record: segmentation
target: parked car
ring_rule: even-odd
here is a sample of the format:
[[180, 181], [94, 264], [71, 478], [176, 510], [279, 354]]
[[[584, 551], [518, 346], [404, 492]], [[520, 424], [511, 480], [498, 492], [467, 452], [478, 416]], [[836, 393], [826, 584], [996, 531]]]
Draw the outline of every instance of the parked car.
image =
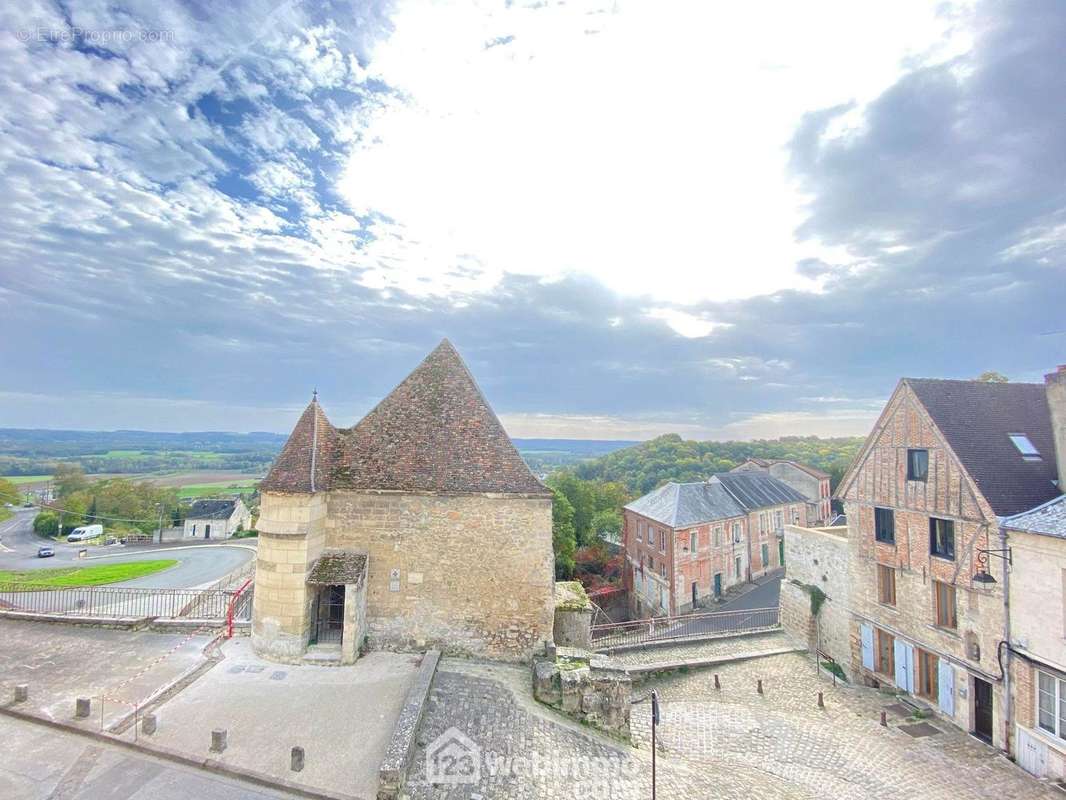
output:
[[92, 524], [75, 528], [67, 537], [67, 542], [79, 542], [96, 538], [103, 535], [103, 526], [99, 524]]
[[55, 556], [55, 552], [52, 546], [46, 546], [38, 547], [37, 556], [39, 558], [43, 558]]

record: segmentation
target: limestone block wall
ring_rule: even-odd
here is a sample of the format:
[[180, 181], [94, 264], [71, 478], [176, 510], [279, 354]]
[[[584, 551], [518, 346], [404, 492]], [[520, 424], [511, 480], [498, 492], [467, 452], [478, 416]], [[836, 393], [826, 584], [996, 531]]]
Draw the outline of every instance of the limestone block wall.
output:
[[292, 495], [264, 493], [261, 502], [252, 627], [252, 643], [256, 652], [265, 657], [287, 661], [299, 660], [307, 646], [313, 593], [306, 583], [307, 571], [312, 563], [322, 552], [325, 541], [326, 498], [322, 495]]
[[357, 584], [345, 584], [345, 604], [344, 623], [342, 635], [342, 652], [341, 661], [345, 664], [350, 664], [356, 661], [366, 638], [367, 626], [366, 599], [366, 582], [364, 580]]
[[[781, 588], [781, 605], [782, 625], [812, 649], [817, 648], [829, 654], [846, 671], [850, 671], [851, 661], [849, 596], [850, 592], [847, 528], [817, 529], [786, 524], [784, 537], [785, 549], [785, 576]], [[817, 586], [826, 596], [815, 619], [811, 615], [810, 592], [803, 586]]]
[[503, 495], [426, 495], [381, 492], [337, 491], [330, 492], [325, 545], [368, 553], [367, 622], [370, 646], [401, 649], [438, 648], [446, 652], [507, 660], [527, 660], [542, 641], [552, 637], [554, 606], [554, 565], [550, 498]]

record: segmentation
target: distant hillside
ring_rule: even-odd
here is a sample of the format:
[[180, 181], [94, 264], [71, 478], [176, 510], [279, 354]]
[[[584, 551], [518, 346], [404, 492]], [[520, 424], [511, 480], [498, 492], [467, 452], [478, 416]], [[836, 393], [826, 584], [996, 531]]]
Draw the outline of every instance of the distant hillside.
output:
[[750, 457], [792, 459], [831, 473], [833, 489], [864, 442], [864, 437], [819, 438], [815, 437], [787, 437], [771, 440], [707, 442], [687, 441], [675, 434], [667, 435], [578, 464], [574, 471], [582, 479], [620, 482], [635, 494], [643, 494], [670, 480], [681, 482], [702, 480], [716, 472], [727, 471]]
[[[287, 439], [287, 435], [267, 432], [240, 433], [222, 432], [191, 432], [179, 433], [126, 430], [114, 431], [87, 431], [28, 429], [0, 429], [0, 475], [22, 476], [51, 474], [57, 462], [77, 462], [89, 474], [104, 473], [137, 474], [205, 469], [262, 473], [268, 468]], [[546, 473], [558, 467], [573, 465], [638, 443], [631, 441], [554, 439], [514, 439], [516, 446], [535, 472]]]

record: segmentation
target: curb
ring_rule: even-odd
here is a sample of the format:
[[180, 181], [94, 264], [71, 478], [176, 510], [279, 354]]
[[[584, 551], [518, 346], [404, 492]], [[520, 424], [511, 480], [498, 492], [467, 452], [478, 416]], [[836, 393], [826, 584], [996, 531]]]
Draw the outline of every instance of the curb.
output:
[[136, 550], [130, 551], [125, 549], [121, 552], [110, 553], [102, 555], [87, 556], [82, 559], [75, 559], [86, 561], [125, 557], [129, 557], [133, 555], [148, 554], [178, 550], [199, 549], [206, 547], [232, 547], [244, 549], [253, 552], [257, 552], [257, 548], [249, 545], [232, 543], [227, 542], [222, 544], [204, 545], [180, 545], [164, 547], [159, 547], [143, 550]]
[[602, 653], [609, 656], [618, 653], [629, 652], [698, 643], [723, 639], [738, 639], [764, 635], [784, 631], [783, 627], [779, 624], [775, 626], [751, 630], [732, 632], [724, 632], [717, 634], [701, 634], [697, 633], [671, 639], [653, 640], [641, 643], [596, 649], [592, 652]]
[[741, 661], [751, 660], [764, 657], [800, 652], [806, 652], [806, 648], [792, 646], [763, 651], [755, 651], [725, 656], [710, 657], [701, 659], [686, 659], [629, 666], [625, 667], [625, 672], [634, 678], [648, 673], [685, 668], [700, 668]]
[[134, 630], [148, 626], [153, 618], [149, 617], [110, 617], [88, 616], [74, 616], [62, 614], [41, 613], [7, 610], [0, 610], [0, 618], [53, 623], [79, 625]]
[[200, 759], [159, 745], [150, 745], [140, 742], [130, 742], [112, 735], [91, 730], [12, 708], [10, 704], [0, 705], [0, 714], [26, 722], [45, 726], [169, 761], [178, 764], [234, 778], [265, 787], [286, 792], [313, 800], [366, 800], [356, 796], [328, 792], [309, 788], [253, 770], [226, 764], [211, 758]]
[[417, 736], [425, 710], [426, 702], [437, 668], [441, 654], [439, 650], [430, 650], [425, 653], [414, 682], [408, 692], [396, 723], [388, 746], [379, 769], [379, 784], [377, 800], [396, 800], [400, 795], [415, 746]]

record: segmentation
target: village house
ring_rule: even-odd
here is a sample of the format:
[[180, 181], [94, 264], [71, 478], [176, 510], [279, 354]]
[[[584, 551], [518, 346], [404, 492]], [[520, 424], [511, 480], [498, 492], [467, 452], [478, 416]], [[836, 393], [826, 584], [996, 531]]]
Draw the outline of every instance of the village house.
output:
[[523, 662], [552, 635], [554, 596], [551, 495], [523, 462], [456, 350], [445, 340], [393, 391], [352, 428], [334, 428], [315, 397], [300, 418], [261, 488], [261, 503], [251, 642], [259, 655], [278, 660], [355, 661], [362, 646], [399, 649], [439, 648], [447, 652]]
[[[1009, 517], [1002, 522], [1010, 565], [1008, 577], [1009, 615], [1009, 658], [1012, 708], [1016, 725], [1016, 739], [1012, 750], [1021, 766], [1038, 777], [1066, 781], [1066, 495], [1061, 495], [1028, 511]], [[1066, 487], [1066, 366], [1060, 366], [1057, 371], [1045, 376], [1046, 393], [1054, 440], [1054, 451], [1030, 453], [1029, 457], [1048, 461], [1054, 454], [1060, 490]]]
[[748, 471], [716, 474], [703, 483], [668, 483], [624, 507], [623, 540], [627, 566], [624, 577], [632, 614], [638, 617], [671, 615], [693, 611], [712, 598], [720, 598], [728, 588], [753, 579], [782, 566], [782, 535], [785, 524], [806, 524], [807, 504], [804, 495], [765, 472]]
[[902, 379], [837, 492], [847, 515], [852, 657], [851, 672], [870, 685], [890, 686], [919, 698], [946, 719], [998, 747], [1009, 748], [1009, 704], [1003, 672], [1007, 635], [1004, 585], [1006, 563], [1000, 520], [1038, 506], [1057, 496], [1053, 427], [1044, 384]]
[[781, 459], [768, 459], [751, 457], [730, 471], [758, 471], [765, 472], [790, 486], [805, 496], [808, 501], [808, 524], [819, 526], [828, 524], [832, 518], [830, 475], [823, 471], [796, 461]]
[[249, 528], [251, 523], [251, 513], [240, 498], [223, 500], [215, 499], [197, 500], [191, 505], [185, 519], [183, 533], [185, 538], [221, 539], [228, 538], [238, 531]]

